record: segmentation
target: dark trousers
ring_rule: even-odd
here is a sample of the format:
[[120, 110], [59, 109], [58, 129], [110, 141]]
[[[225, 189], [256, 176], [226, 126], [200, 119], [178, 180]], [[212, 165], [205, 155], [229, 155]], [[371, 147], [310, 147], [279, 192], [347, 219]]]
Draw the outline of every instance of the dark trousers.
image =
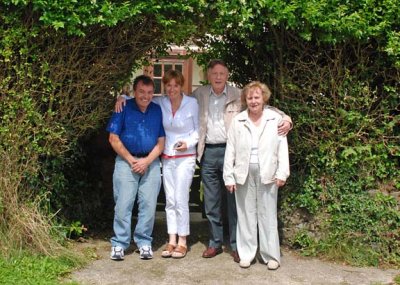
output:
[[206, 147], [203, 156], [201, 163], [201, 175], [204, 188], [204, 200], [205, 212], [209, 225], [210, 234], [209, 247], [221, 247], [223, 243], [223, 207], [223, 199], [226, 199], [226, 206], [229, 229], [229, 242], [232, 250], [236, 250], [236, 236], [237, 216], [236, 209], [235, 194], [229, 193], [226, 189], [222, 176], [225, 151], [225, 146], [220, 147]]

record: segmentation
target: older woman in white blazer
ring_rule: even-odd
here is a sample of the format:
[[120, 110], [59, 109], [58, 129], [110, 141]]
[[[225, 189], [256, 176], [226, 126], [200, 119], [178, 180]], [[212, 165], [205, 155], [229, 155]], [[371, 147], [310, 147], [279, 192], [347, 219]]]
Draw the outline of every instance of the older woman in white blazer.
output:
[[278, 136], [277, 127], [282, 119], [282, 115], [267, 107], [267, 103], [272, 93], [265, 84], [258, 82], [252, 82], [243, 89], [241, 97], [243, 105], [248, 108], [236, 116], [229, 129], [225, 157], [223, 175], [226, 187], [229, 192], [235, 192], [238, 218], [237, 233], [237, 248], [240, 258], [240, 267], [249, 268], [257, 253], [257, 226], [259, 231], [260, 255], [270, 270], [276, 270], [280, 265], [280, 249], [277, 220], [277, 206], [278, 188], [284, 185], [289, 175], [289, 163], [288, 146], [286, 136]]

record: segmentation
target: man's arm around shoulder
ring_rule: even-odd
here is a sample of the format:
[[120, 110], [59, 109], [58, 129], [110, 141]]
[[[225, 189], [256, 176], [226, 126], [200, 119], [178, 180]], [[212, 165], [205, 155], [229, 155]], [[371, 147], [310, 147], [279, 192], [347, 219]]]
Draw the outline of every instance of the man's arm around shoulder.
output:
[[290, 116], [286, 115], [284, 112], [279, 109], [269, 105], [267, 105], [267, 108], [271, 110], [276, 112], [282, 116], [282, 121], [280, 125], [278, 127], [278, 134], [282, 136], [286, 136], [288, 133], [293, 127], [293, 123]]

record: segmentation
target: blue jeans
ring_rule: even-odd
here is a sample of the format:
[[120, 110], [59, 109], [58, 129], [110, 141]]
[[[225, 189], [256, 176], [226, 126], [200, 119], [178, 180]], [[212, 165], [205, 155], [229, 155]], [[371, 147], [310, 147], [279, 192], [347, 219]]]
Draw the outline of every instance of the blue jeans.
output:
[[112, 246], [120, 246], [125, 249], [129, 247], [131, 239], [131, 229], [132, 211], [136, 196], [138, 197], [138, 215], [137, 224], [134, 233], [134, 241], [139, 248], [143, 246], [151, 246], [152, 240], [152, 233], [154, 225], [157, 200], [161, 184], [161, 180], [160, 163], [159, 159], [154, 160], [143, 176], [131, 171], [130, 165], [121, 157], [117, 155], [116, 159], [113, 177], [113, 185], [115, 206], [114, 221], [113, 225], [114, 229], [114, 235], [111, 239]]

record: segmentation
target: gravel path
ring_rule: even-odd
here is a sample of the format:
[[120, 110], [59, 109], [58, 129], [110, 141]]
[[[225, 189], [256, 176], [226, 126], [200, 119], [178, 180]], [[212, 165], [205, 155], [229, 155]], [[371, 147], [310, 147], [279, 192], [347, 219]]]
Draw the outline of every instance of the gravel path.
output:
[[158, 213], [154, 232], [156, 236], [160, 236], [159, 240], [155, 239], [154, 244], [154, 258], [150, 260], [140, 260], [137, 252], [128, 252], [124, 261], [113, 261], [109, 259], [109, 252], [110, 248], [109, 237], [102, 239], [94, 239], [78, 246], [95, 248], [98, 259], [86, 267], [71, 274], [70, 279], [81, 284], [164, 284], [255, 284], [326, 285], [340, 284], [371, 285], [395, 284], [394, 280], [395, 276], [400, 274], [399, 270], [390, 269], [386, 270], [374, 268], [359, 268], [326, 262], [313, 258], [300, 257], [292, 252], [282, 249], [282, 267], [275, 271], [269, 271], [264, 264], [260, 263], [258, 259], [249, 269], [243, 269], [233, 262], [229, 252], [225, 252], [212, 259], [205, 259], [201, 257], [207, 241], [207, 221], [201, 218], [201, 214], [197, 213], [191, 214], [191, 225], [190, 250], [184, 259], [166, 259], [161, 257], [161, 252], [167, 235], [164, 213]]

